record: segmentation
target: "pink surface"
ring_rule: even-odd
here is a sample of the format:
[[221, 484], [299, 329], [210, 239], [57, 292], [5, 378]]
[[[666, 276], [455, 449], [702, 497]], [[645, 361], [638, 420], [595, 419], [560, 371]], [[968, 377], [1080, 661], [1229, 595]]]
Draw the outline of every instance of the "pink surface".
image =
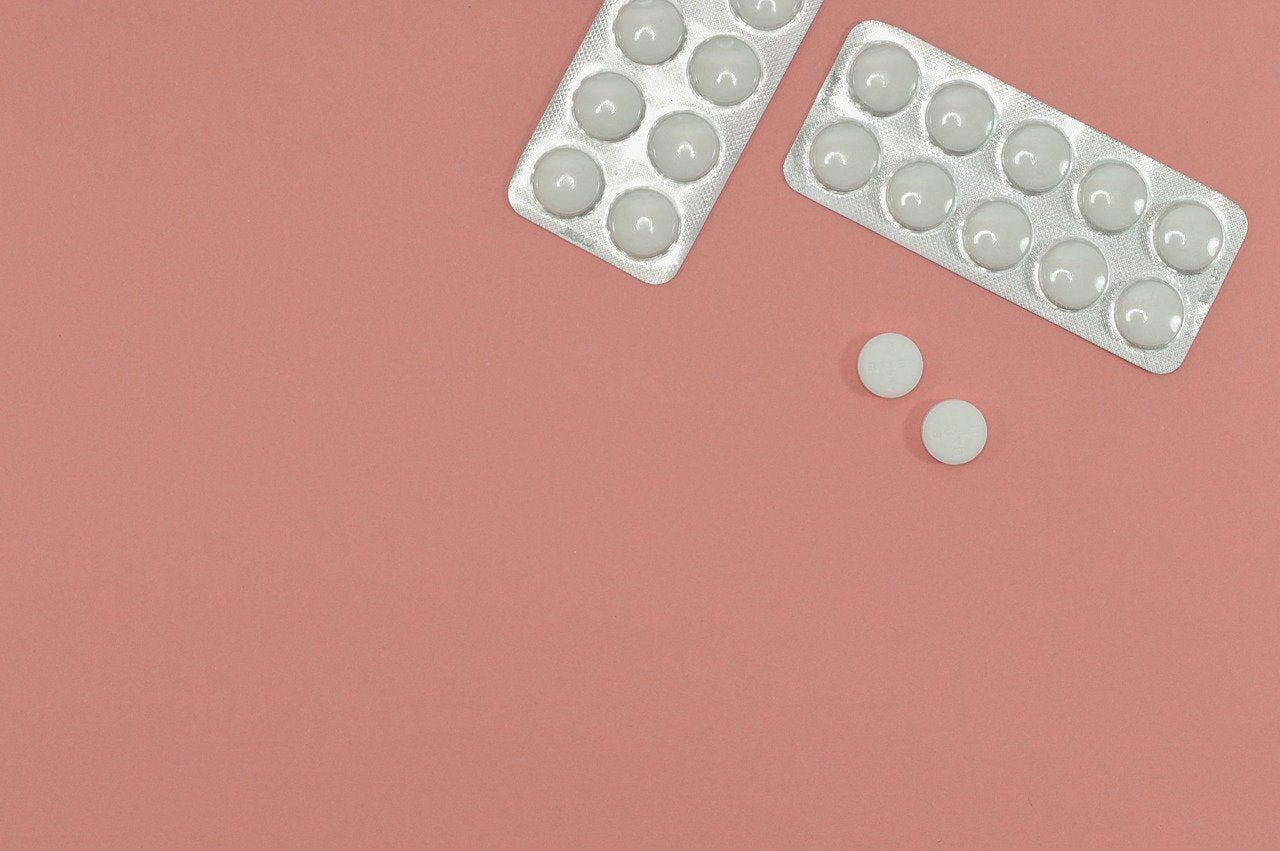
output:
[[[1274, 68], [1280, 16], [1274, 3], [827, 3], [680, 277], [651, 289], [516, 217], [504, 184], [598, 3], [82, 3], [9, 2], [0, 45], [0, 845], [37, 846], [985, 845], [1280, 846], [1280, 334], [1280, 197], [1273, 163], [1280, 99]], [[881, 16], [1235, 198], [1252, 218], [1249, 239], [1185, 367], [1155, 378], [792, 193], [782, 181], [781, 162], [850, 26]], [[988, 451], [971, 467], [949, 470], [922, 457], [916, 430], [927, 405], [952, 395], [977, 402], [993, 426]], [[927, 358], [922, 388], [899, 403], [872, 399], [849, 378], [858, 344], [887, 328], [913, 335]]]

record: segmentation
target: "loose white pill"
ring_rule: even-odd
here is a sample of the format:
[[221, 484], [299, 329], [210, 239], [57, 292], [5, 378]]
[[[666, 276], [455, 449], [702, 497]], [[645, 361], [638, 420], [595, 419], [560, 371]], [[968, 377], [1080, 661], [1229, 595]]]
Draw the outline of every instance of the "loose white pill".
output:
[[1164, 262], [1173, 269], [1188, 274], [1196, 274], [1203, 271], [1216, 260], [1222, 248], [1224, 235], [1222, 225], [1217, 216], [1202, 204], [1195, 202], [1182, 202], [1169, 207], [1160, 217], [1155, 227], [1154, 240], [1157, 251]]
[[1147, 187], [1140, 174], [1130, 165], [1120, 162], [1105, 162], [1092, 168], [1081, 183], [1079, 191], [1079, 202], [1083, 216], [1093, 226], [1102, 232], [1117, 233], [1126, 230], [1134, 225], [1145, 211], [1148, 200]]
[[1184, 304], [1178, 292], [1166, 282], [1154, 279], [1143, 279], [1135, 282], [1127, 287], [1117, 299], [1114, 310], [1114, 319], [1119, 333], [1131, 344], [1142, 349], [1157, 349], [1165, 347], [1176, 337], [1184, 322]]
[[996, 116], [994, 105], [985, 91], [970, 83], [955, 83], [946, 86], [936, 92], [930, 100], [926, 110], [925, 123], [930, 136], [939, 147], [953, 154], [967, 154], [982, 146], [990, 137], [994, 129]]
[[761, 80], [762, 72], [759, 59], [750, 46], [733, 36], [716, 36], [702, 43], [695, 51], [690, 61], [689, 72], [693, 88], [706, 100], [720, 106], [734, 106], [744, 101], [756, 91]]
[[686, 27], [681, 13], [667, 0], [631, 0], [618, 13], [613, 26], [614, 37], [622, 53], [639, 64], [656, 65], [668, 61], [678, 53], [685, 39]]
[[965, 249], [974, 262], [988, 270], [999, 271], [1011, 268], [1021, 262], [1029, 250], [1032, 239], [1032, 225], [1027, 213], [1015, 204], [1004, 200], [994, 200], [983, 203], [971, 212], [964, 223], [963, 240]]
[[692, 182], [700, 179], [710, 172], [719, 160], [721, 146], [718, 134], [709, 122], [694, 113], [682, 112], [668, 115], [657, 122], [650, 136], [648, 150], [650, 158], [656, 169], [667, 177], [680, 182]]
[[573, 110], [577, 123], [588, 136], [605, 141], [617, 141], [631, 135], [640, 125], [645, 109], [644, 100], [638, 87], [630, 79], [617, 73], [605, 72], [584, 79], [573, 96]]
[[913, 57], [906, 49], [894, 44], [873, 44], [862, 51], [852, 65], [849, 78], [850, 90], [855, 101], [871, 112], [878, 115], [889, 115], [900, 111], [913, 99], [919, 85], [920, 75], [919, 68]]
[[1070, 170], [1073, 158], [1071, 146], [1065, 135], [1056, 126], [1033, 121], [1015, 130], [1005, 142], [1002, 154], [1003, 167], [1011, 183], [1022, 191], [1033, 194], [1046, 192], [1058, 186]]
[[914, 342], [905, 336], [894, 333], [885, 333], [874, 337], [863, 346], [858, 358], [857, 367], [859, 378], [868, 391], [877, 396], [890, 399], [904, 397], [917, 386], [922, 376], [923, 360], [920, 351]]
[[905, 165], [894, 174], [886, 188], [886, 199], [889, 210], [894, 219], [907, 228], [917, 231], [927, 231], [941, 224], [951, 212], [955, 202], [955, 184], [946, 170], [933, 162], [919, 161]]
[[988, 429], [984, 416], [976, 407], [966, 401], [952, 399], [937, 404], [927, 413], [922, 426], [922, 438], [924, 446], [931, 456], [944, 464], [959, 465], [972, 461], [982, 452], [988, 437]]
[[878, 167], [880, 156], [880, 147], [874, 135], [864, 127], [852, 122], [840, 122], [826, 127], [815, 136], [810, 151], [810, 166], [817, 180], [830, 190], [837, 192], [849, 192], [864, 187]]
[[663, 254], [675, 243], [680, 231], [680, 216], [674, 204], [665, 196], [651, 189], [635, 189], [622, 194], [614, 203], [609, 212], [607, 224], [612, 240], [618, 248], [635, 259], [649, 259]]
[[1078, 239], [1068, 239], [1060, 242], [1049, 249], [1040, 260], [1037, 275], [1040, 288], [1046, 297], [1057, 306], [1069, 310], [1080, 310], [1093, 304], [1107, 288], [1109, 281], [1108, 265], [1102, 252], [1092, 243]]
[[551, 214], [564, 218], [570, 218], [582, 215], [594, 208], [601, 198], [604, 186], [604, 177], [599, 165], [589, 154], [573, 148], [557, 148], [543, 155], [534, 166], [532, 181], [535, 196], [541, 205]]
[[763, 30], [772, 30], [780, 28], [794, 19], [802, 6], [802, 0], [732, 0], [733, 9], [740, 19], [752, 27]]

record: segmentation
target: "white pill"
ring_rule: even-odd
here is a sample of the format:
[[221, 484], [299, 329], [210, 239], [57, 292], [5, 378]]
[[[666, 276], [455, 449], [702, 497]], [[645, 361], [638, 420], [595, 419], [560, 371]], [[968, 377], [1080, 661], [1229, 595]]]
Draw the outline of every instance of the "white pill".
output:
[[874, 135], [863, 126], [850, 122], [840, 122], [827, 127], [817, 134], [810, 149], [810, 166], [817, 180], [830, 190], [838, 192], [847, 192], [859, 189], [867, 183], [878, 167], [880, 156], [880, 147]]
[[919, 85], [920, 75], [918, 66], [910, 53], [900, 46], [892, 44], [874, 44], [864, 49], [855, 60], [851, 68], [849, 81], [851, 93], [855, 101], [874, 114], [887, 115], [900, 111], [913, 99]]
[[1222, 247], [1224, 234], [1221, 222], [1214, 213], [1202, 204], [1195, 202], [1182, 202], [1172, 206], [1163, 213], [1156, 224], [1154, 238], [1156, 248], [1162, 260], [1173, 269], [1188, 274], [1196, 274], [1203, 271], [1217, 259]]
[[573, 110], [577, 123], [588, 136], [605, 141], [617, 141], [631, 135], [639, 127], [645, 111], [644, 100], [638, 87], [628, 78], [616, 73], [606, 72], [587, 77], [580, 85], [573, 97]]
[[759, 59], [753, 50], [744, 42], [732, 36], [716, 36], [702, 43], [695, 51], [690, 61], [689, 72], [692, 86], [703, 98], [718, 106], [734, 106], [744, 101], [756, 91], [761, 80], [762, 72]]
[[1079, 192], [1079, 201], [1082, 213], [1088, 222], [1100, 231], [1111, 233], [1117, 233], [1132, 227], [1144, 213], [1148, 202], [1147, 188], [1140, 174], [1129, 164], [1118, 162], [1106, 162], [1093, 167], [1082, 181]]
[[667, 177], [680, 182], [691, 182], [701, 179], [714, 168], [719, 159], [721, 147], [719, 136], [710, 123], [694, 113], [682, 112], [666, 116], [657, 122], [650, 136], [648, 150], [650, 158], [656, 169]]
[[927, 413], [922, 426], [922, 439], [926, 449], [936, 460], [949, 465], [960, 465], [973, 461], [982, 451], [988, 438], [988, 428], [984, 417], [978, 409], [968, 402], [954, 399], [938, 403]]
[[877, 396], [892, 399], [904, 396], [913, 390], [921, 379], [923, 368], [922, 355], [914, 342], [905, 336], [894, 333], [885, 333], [874, 337], [864, 345], [859, 355], [857, 366], [859, 378], [868, 391]]
[[680, 12], [667, 0], [631, 0], [619, 12], [613, 26], [614, 37], [622, 53], [639, 64], [656, 65], [668, 61], [678, 53], [683, 44], [686, 34], [685, 22]]
[[1033, 194], [1046, 192], [1058, 186], [1070, 170], [1073, 158], [1071, 146], [1065, 135], [1056, 127], [1044, 123], [1035, 122], [1025, 124], [1014, 131], [1005, 142], [1002, 154], [1003, 167], [1011, 183], [1022, 191]]
[[1166, 282], [1154, 279], [1144, 279], [1129, 285], [1118, 297], [1114, 310], [1114, 318], [1117, 328], [1126, 341], [1137, 347], [1145, 349], [1157, 349], [1165, 347], [1176, 337], [1184, 322], [1184, 304], [1178, 292]]
[[982, 146], [990, 137], [995, 125], [995, 107], [987, 93], [973, 84], [955, 83], [943, 87], [931, 98], [926, 111], [925, 122], [930, 136], [939, 147], [953, 154], [967, 154]]
[[921, 161], [907, 164], [898, 170], [890, 180], [886, 188], [886, 199], [891, 215], [903, 226], [916, 231], [930, 230], [943, 222], [950, 213], [955, 203], [955, 189], [953, 181], [946, 170], [931, 162]]
[[551, 214], [564, 218], [578, 217], [593, 209], [600, 199], [604, 189], [604, 176], [599, 166], [589, 154], [572, 148], [557, 148], [543, 155], [534, 166], [532, 181], [535, 196], [541, 205]]
[[780, 28], [794, 19], [802, 6], [802, 0], [732, 0], [733, 9], [740, 19], [752, 27], [763, 30], [772, 30]]
[[963, 238], [965, 250], [978, 265], [989, 270], [998, 271], [1009, 269], [1021, 262], [1029, 250], [1032, 239], [1032, 225], [1027, 213], [1015, 204], [1004, 200], [994, 200], [983, 203], [971, 212], [964, 223]]
[[679, 235], [681, 222], [677, 209], [667, 197], [655, 191], [647, 189], [635, 189], [622, 194], [614, 203], [609, 212], [607, 224], [612, 240], [617, 247], [632, 257], [639, 259], [649, 259], [665, 253], [675, 242]]
[[1046, 297], [1057, 306], [1069, 310], [1080, 310], [1093, 304], [1107, 288], [1109, 281], [1108, 265], [1102, 252], [1090, 242], [1078, 239], [1068, 239], [1060, 242], [1049, 249], [1040, 260], [1037, 275], [1040, 288]]

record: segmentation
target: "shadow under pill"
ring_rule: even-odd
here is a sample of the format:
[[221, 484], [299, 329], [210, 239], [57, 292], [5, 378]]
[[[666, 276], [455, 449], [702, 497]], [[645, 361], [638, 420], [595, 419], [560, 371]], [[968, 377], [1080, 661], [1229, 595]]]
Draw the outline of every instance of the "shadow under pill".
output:
[[932, 398], [913, 404], [907, 415], [903, 428], [903, 436], [909, 450], [914, 457], [932, 464], [942, 465], [929, 454], [924, 445], [922, 437], [922, 428], [924, 419], [930, 409], [945, 399], [937, 398]]

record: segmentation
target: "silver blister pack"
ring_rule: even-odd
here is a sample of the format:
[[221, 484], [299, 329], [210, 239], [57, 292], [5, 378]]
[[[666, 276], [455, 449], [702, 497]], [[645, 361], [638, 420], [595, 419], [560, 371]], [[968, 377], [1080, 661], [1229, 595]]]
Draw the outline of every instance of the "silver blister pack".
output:
[[787, 159], [785, 175], [794, 190], [1151, 372], [1168, 373], [1180, 367], [1245, 237], [1248, 222], [1241, 208], [1224, 196], [897, 28], [873, 20], [853, 28]]
[[649, 284], [665, 283], [677, 274], [823, 0], [606, 0], [524, 151], [509, 187], [509, 201], [516, 212]]

